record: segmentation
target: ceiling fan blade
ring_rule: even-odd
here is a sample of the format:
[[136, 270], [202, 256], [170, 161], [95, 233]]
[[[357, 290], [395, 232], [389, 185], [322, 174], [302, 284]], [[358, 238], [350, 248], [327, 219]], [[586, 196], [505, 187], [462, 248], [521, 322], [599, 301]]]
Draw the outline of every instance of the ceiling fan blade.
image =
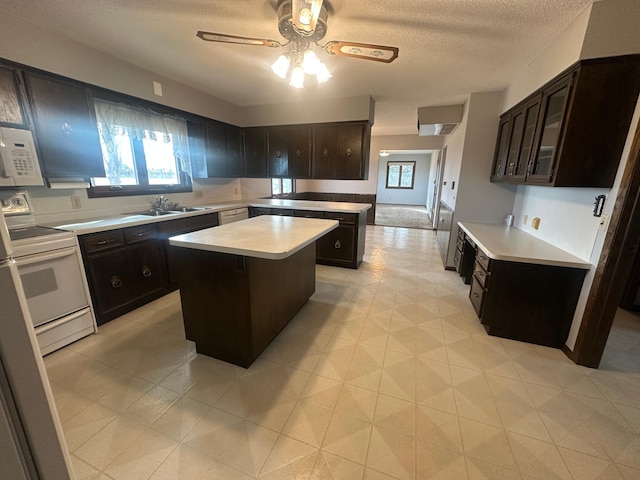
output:
[[317, 22], [321, 12], [323, 4], [323, 0], [292, 0], [292, 23], [295, 30], [300, 34], [304, 36], [309, 36], [313, 34], [315, 30]]
[[399, 49], [395, 47], [377, 45], [342, 41], [330, 41], [322, 47], [329, 54], [372, 60], [386, 63], [390, 63], [398, 57]]
[[237, 36], [212, 32], [198, 31], [196, 35], [203, 40], [214, 42], [250, 45], [271, 47], [273, 48], [284, 46], [279, 42], [274, 40], [257, 38]]

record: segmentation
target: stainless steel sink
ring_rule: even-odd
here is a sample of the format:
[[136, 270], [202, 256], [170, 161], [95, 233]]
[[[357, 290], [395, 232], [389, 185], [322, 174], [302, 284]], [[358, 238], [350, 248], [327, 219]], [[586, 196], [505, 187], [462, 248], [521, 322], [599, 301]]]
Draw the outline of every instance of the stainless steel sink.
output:
[[191, 207], [177, 207], [179, 208], [172, 209], [171, 212], [175, 212], [182, 213], [189, 212], [205, 210], [203, 208]]
[[147, 210], [149, 211], [138, 212], [132, 213], [128, 215], [136, 215], [155, 216], [159, 216], [173, 214], [179, 213], [176, 211], [165, 211], [151, 210]]

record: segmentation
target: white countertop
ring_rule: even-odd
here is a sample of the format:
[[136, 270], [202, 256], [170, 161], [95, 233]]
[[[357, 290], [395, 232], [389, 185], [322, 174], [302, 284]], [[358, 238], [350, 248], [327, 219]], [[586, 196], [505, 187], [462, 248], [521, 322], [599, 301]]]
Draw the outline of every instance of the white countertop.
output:
[[360, 214], [371, 208], [370, 204], [297, 200], [275, 199], [257, 199], [208, 205], [197, 205], [198, 211], [181, 213], [174, 213], [158, 216], [151, 216], [122, 213], [114, 216], [83, 220], [71, 223], [51, 223], [46, 225], [53, 227], [74, 232], [81, 235], [115, 229], [159, 222], [217, 212], [239, 208], [250, 207], [276, 208], [321, 211], [325, 211], [341, 213], [353, 213]]
[[304, 210], [326, 211], [342, 213], [361, 213], [365, 212], [371, 208], [372, 204], [356, 203], [301, 200], [275, 199], [258, 199], [250, 201], [250, 206], [255, 207], [280, 208]]
[[459, 222], [458, 225], [467, 235], [489, 258], [497, 260], [548, 265], [587, 269], [592, 268], [590, 263], [514, 227], [508, 227], [504, 225], [483, 224], [467, 222]]
[[338, 226], [339, 222], [335, 220], [318, 219], [299, 217], [264, 215], [229, 224], [180, 235], [169, 238], [169, 243], [174, 246], [223, 253], [275, 260], [286, 258], [313, 242]]

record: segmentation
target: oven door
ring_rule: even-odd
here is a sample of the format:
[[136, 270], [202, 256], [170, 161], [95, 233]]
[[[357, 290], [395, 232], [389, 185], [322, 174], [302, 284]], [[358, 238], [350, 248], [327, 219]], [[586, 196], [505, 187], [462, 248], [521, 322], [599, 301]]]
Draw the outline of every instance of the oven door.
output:
[[27, 302], [34, 326], [39, 326], [85, 307], [89, 304], [84, 284], [77, 247], [69, 247], [62, 249], [21, 257], [15, 259], [26, 296]]

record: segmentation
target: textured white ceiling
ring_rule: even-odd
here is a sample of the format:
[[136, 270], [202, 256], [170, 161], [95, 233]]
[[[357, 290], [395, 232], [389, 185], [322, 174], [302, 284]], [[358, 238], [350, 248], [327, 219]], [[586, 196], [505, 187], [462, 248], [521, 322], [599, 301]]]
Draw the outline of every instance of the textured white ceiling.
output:
[[[320, 54], [334, 76], [325, 85], [305, 88], [304, 94], [314, 98], [336, 98], [369, 94], [376, 100], [375, 133], [416, 133], [416, 110], [422, 106], [441, 105], [463, 101], [468, 93], [503, 89], [515, 73], [534, 58], [590, 4], [590, 0], [326, 0], [329, 8], [328, 32], [324, 40], [344, 40], [400, 47], [399, 58], [390, 64]], [[282, 40], [277, 29], [276, 0], [0, 0], [2, 10], [174, 80], [181, 82], [241, 106], [279, 103], [291, 99], [291, 88], [270, 71], [270, 66], [280, 53], [278, 49], [204, 42], [194, 36], [197, 30]]]

